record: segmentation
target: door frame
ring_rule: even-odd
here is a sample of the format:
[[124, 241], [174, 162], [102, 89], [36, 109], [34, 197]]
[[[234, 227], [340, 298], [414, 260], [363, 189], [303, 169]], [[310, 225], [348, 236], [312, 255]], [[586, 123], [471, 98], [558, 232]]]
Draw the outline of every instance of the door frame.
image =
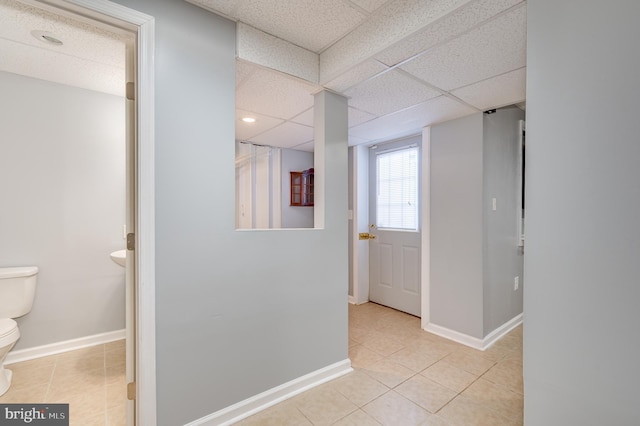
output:
[[155, 131], [154, 57], [155, 47], [155, 21], [153, 17], [113, 2], [106, 0], [21, 0], [26, 3], [77, 19], [90, 21], [92, 25], [103, 23], [110, 27], [133, 31], [136, 35], [136, 131], [137, 138], [134, 142], [137, 155], [133, 165], [137, 179], [135, 185], [136, 222], [135, 289], [137, 296], [135, 303], [135, 327], [136, 403], [135, 422], [139, 425], [153, 425], [157, 424], [156, 411], [156, 382], [155, 317], [155, 159], [154, 151]]
[[[353, 294], [349, 296], [349, 303], [356, 304], [361, 304], [368, 301], [369, 287], [369, 257], [368, 242], [358, 240], [359, 232], [369, 232], [369, 171], [369, 146], [358, 145], [353, 147], [353, 157], [350, 165], [353, 185], [352, 192], [352, 212], [350, 216], [353, 222], [352, 233], [352, 274]], [[431, 155], [430, 134], [431, 127], [427, 126], [422, 129], [421, 166], [421, 208], [420, 212], [421, 234], [421, 328], [425, 330], [430, 322], [430, 311], [429, 307], [430, 291], [430, 162]], [[413, 134], [396, 140], [417, 136]]]
[[431, 126], [423, 127], [422, 133], [421, 168], [421, 232], [421, 300], [421, 329], [426, 330], [430, 320], [430, 307], [429, 303], [430, 297], [430, 208], [431, 204], [430, 195], [430, 188], [431, 166], [430, 160], [431, 156], [431, 149], [430, 136]]

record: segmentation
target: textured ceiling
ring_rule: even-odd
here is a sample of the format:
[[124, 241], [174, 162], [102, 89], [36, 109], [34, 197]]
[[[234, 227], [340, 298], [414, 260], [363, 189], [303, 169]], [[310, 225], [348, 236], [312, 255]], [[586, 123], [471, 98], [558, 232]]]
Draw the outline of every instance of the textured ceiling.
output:
[[[63, 84], [124, 96], [125, 66], [125, 53], [126, 43], [133, 41], [133, 34], [111, 32], [12, 0], [0, 0], [0, 70]], [[33, 36], [31, 31], [42, 31], [49, 32], [62, 41], [64, 45], [53, 45]]]
[[[238, 22], [237, 101], [236, 139], [257, 143], [313, 151], [313, 95], [325, 87], [349, 98], [349, 145], [367, 144], [418, 133], [425, 126], [485, 110], [513, 104], [524, 105], [526, 70], [526, 0], [187, 0], [192, 3]], [[0, 70], [123, 96], [125, 47], [132, 39], [132, 35], [114, 33], [25, 5], [15, 0], [0, 0]], [[66, 43], [61, 46], [49, 45], [31, 35], [32, 30], [50, 31]], [[247, 115], [257, 120], [249, 124], [240, 120]]]
[[[349, 145], [368, 144], [418, 133], [425, 126], [486, 110], [514, 104], [524, 108], [526, 71], [526, 0], [371, 0], [367, 1], [337, 0], [317, 2], [293, 0], [188, 0], [197, 5], [225, 16], [251, 28], [251, 43], [240, 43], [238, 77], [236, 134], [238, 139], [271, 145], [312, 149], [308, 134], [292, 124], [296, 110], [311, 112], [313, 94], [325, 87], [349, 98]], [[278, 58], [278, 48], [272, 40], [289, 41], [294, 47], [288, 48], [286, 62]], [[308, 54], [317, 54], [317, 79], [308, 70]], [[268, 44], [256, 43], [256, 34], [262, 31], [270, 40]], [[245, 116], [252, 116], [258, 120], [250, 125], [239, 119]], [[309, 120], [298, 124], [312, 127], [313, 116], [309, 113]], [[242, 50], [248, 46], [253, 50], [244, 59]], [[304, 55], [294, 52], [296, 46], [306, 49]]]

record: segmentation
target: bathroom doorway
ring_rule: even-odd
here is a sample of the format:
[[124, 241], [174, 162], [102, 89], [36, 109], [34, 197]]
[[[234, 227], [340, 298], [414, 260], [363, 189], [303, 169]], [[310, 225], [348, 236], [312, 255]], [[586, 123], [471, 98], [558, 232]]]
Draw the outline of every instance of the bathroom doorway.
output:
[[[126, 229], [122, 234], [128, 235], [131, 243], [126, 258], [126, 306], [119, 315], [126, 311], [127, 381], [131, 385], [123, 387], [123, 393], [129, 396], [127, 424], [155, 424], [155, 408], [154, 254], [153, 181], [153, 56], [154, 46], [152, 17], [104, 0], [1, 0], [0, 7], [12, 10], [33, 10], [35, 15], [49, 14], [59, 16], [66, 21], [76, 21], [93, 33], [129, 34], [121, 60], [126, 63], [126, 78], [122, 77], [123, 95], [126, 82], [126, 113], [121, 119], [126, 122], [126, 174], [121, 177], [123, 183], [126, 179]], [[62, 335], [53, 343], [94, 334], [92, 321], [84, 321], [78, 315], [76, 331], [67, 331], [68, 338]], [[21, 60], [32, 60], [26, 45], [5, 38], [2, 50], [3, 57], [8, 57], [14, 50]], [[60, 209], [70, 211], [74, 208], [64, 205], [64, 196], [73, 193], [73, 189], [61, 188], [60, 195], [51, 194], [48, 200], [61, 199], [61, 207], [52, 205], [47, 210]], [[83, 68], [77, 67], [79, 58], [65, 52], [60, 55], [75, 63], [67, 67], [66, 73], [70, 78], [80, 74]], [[47, 78], [4, 68], [3, 72], [32, 79], [48, 86]], [[43, 46], [37, 56], [52, 57], [57, 53]], [[26, 349], [41, 345], [30, 332]], [[93, 167], [108, 169], [109, 164], [80, 164], [89, 171]], [[32, 151], [45, 162], [49, 159], [46, 150]], [[43, 69], [45, 73], [54, 74], [54, 66], [35, 67], [31, 62], [31, 68]], [[49, 80], [59, 87], [74, 87], [70, 82]], [[73, 128], [79, 123], [69, 120], [57, 125]], [[82, 176], [73, 179], [81, 185], [91, 188], [91, 181], [82, 182]], [[65, 291], [71, 300], [81, 300], [75, 291]], [[91, 138], [85, 138], [87, 145], [80, 148], [86, 151], [93, 149]], [[56, 23], [41, 26], [40, 30], [55, 31]], [[85, 287], [83, 294], [100, 293], [97, 288]], [[43, 39], [56, 43], [55, 36], [45, 33]], [[92, 46], [94, 52], [105, 48], [101, 43]], [[47, 179], [45, 171], [40, 171], [38, 176], [42, 181]], [[50, 143], [52, 138], [44, 137], [53, 150], [59, 150]], [[36, 28], [28, 28], [27, 34], [34, 35]], [[52, 254], [60, 260], [64, 252]], [[14, 18], [15, 25], [27, 25]], [[96, 90], [86, 86], [83, 93]], [[80, 308], [84, 308], [83, 303], [75, 303]], [[145, 358], [144, 365], [137, 361]], [[32, 43], [45, 43], [40, 39]], [[83, 328], [82, 322], [91, 324]], [[70, 232], [65, 228], [65, 238]], [[123, 223], [120, 215], [120, 231]], [[85, 109], [92, 108], [87, 102]], [[6, 14], [10, 21], [12, 14]], [[123, 248], [126, 241], [121, 239]], [[107, 250], [105, 258], [110, 258]], [[64, 153], [72, 152], [65, 148]], [[21, 138], [14, 138], [15, 143]]]

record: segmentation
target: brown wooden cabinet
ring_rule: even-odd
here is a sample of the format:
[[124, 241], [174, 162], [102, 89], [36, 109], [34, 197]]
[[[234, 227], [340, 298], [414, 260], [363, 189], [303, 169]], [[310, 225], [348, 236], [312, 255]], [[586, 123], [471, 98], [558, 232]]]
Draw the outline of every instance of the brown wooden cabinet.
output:
[[290, 206], [314, 206], [314, 169], [311, 168], [303, 171], [294, 171], [290, 172]]

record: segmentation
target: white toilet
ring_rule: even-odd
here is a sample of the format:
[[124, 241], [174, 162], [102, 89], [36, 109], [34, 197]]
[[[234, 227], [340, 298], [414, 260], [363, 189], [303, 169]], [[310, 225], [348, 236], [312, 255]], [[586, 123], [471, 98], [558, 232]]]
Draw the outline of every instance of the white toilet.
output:
[[12, 371], [4, 369], [4, 363], [6, 356], [20, 336], [20, 333], [16, 322], [11, 318], [16, 318], [24, 315], [30, 312], [33, 304], [35, 293], [38, 269], [37, 267], [30, 266], [28, 267], [22, 267], [0, 268], [0, 397], [8, 390], [11, 383]]

